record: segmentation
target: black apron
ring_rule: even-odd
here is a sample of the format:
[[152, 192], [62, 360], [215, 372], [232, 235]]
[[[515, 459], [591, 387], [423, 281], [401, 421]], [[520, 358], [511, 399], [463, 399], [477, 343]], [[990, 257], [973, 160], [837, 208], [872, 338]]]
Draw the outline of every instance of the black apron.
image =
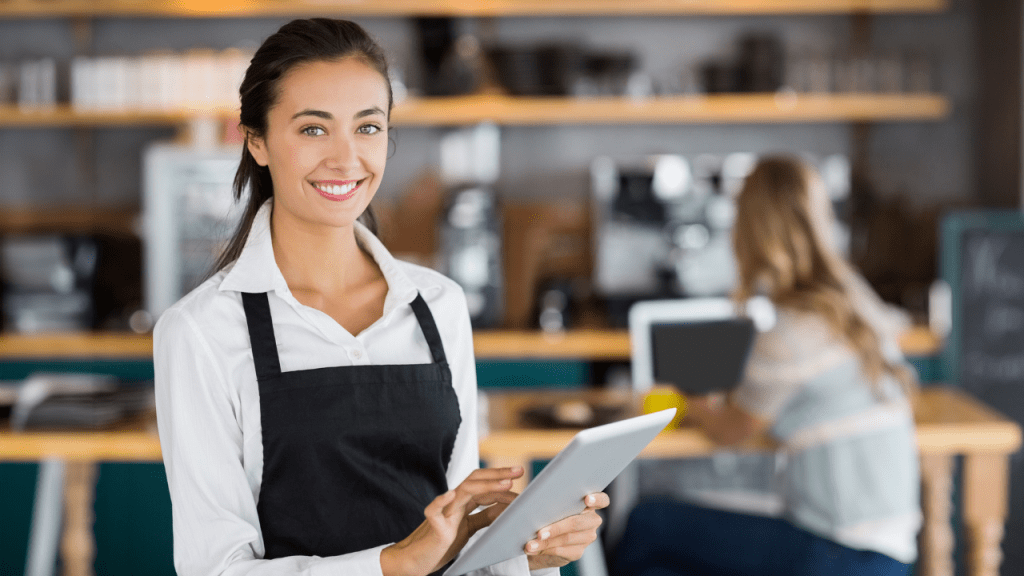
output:
[[446, 475], [461, 418], [449, 368], [433, 316], [420, 294], [411, 304], [432, 356], [433, 363], [414, 365], [359, 365], [281, 372], [267, 294], [242, 293], [259, 388], [264, 464], [257, 509], [265, 546], [265, 559], [297, 555], [328, 557], [367, 549], [406, 538], [424, 519], [423, 509], [437, 496], [448, 490]]

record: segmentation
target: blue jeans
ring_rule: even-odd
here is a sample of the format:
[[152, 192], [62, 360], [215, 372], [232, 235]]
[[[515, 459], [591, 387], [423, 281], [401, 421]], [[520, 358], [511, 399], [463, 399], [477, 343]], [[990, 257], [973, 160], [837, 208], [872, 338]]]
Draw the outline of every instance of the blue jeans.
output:
[[631, 512], [624, 536], [612, 554], [612, 576], [907, 576], [911, 567], [881, 553], [851, 549], [796, 527], [782, 519], [761, 517], [705, 508], [666, 499], [644, 501]]

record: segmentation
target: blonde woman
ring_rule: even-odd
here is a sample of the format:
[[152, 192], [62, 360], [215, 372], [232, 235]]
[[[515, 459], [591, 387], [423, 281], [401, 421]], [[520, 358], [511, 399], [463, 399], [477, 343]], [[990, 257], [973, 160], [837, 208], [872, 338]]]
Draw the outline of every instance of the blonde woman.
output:
[[884, 575], [907, 574], [916, 556], [916, 535], [920, 524], [918, 463], [910, 401], [917, 384], [895, 345], [895, 332], [884, 305], [835, 249], [832, 239], [832, 207], [821, 179], [805, 164], [793, 158], [775, 157], [761, 160], [747, 179], [738, 198], [733, 240], [739, 271], [737, 301], [762, 293], [773, 301], [779, 318], [773, 329], [758, 336], [742, 383], [727, 400], [709, 397], [690, 398], [689, 418], [719, 444], [732, 444], [767, 431], [779, 441], [788, 458], [781, 485], [785, 508], [781, 518], [768, 518], [704, 509], [677, 502], [643, 503], [634, 511], [617, 556], [617, 571], [623, 575], [686, 574]]

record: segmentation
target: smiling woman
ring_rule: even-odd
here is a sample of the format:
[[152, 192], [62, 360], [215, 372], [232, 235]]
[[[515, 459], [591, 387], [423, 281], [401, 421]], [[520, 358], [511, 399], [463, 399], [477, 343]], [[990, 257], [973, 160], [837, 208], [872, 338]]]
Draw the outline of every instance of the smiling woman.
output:
[[[241, 101], [241, 124], [246, 136], [246, 143], [235, 179], [235, 197], [240, 201], [249, 189], [246, 211], [234, 236], [216, 264], [218, 270], [237, 259], [240, 254], [257, 211], [274, 193], [272, 175], [266, 162], [260, 163], [253, 157], [251, 143], [262, 143], [269, 133], [272, 109], [281, 108], [283, 88], [290, 75], [312, 65], [324, 65], [348, 60], [351, 66], [358, 62], [377, 76], [369, 82], [387, 94], [378, 124], [381, 131], [386, 133], [393, 101], [386, 58], [380, 46], [357, 24], [341, 20], [314, 19], [292, 22], [267, 39], [255, 55], [240, 87]], [[310, 116], [327, 120], [331, 110], [304, 107], [291, 111], [294, 117]], [[328, 108], [335, 108], [337, 96], [347, 94], [348, 86], [344, 85], [331, 94], [320, 93], [320, 102], [327, 101], [334, 104]], [[367, 203], [359, 219], [376, 234], [376, 222]], [[294, 82], [295, 86], [309, 91], [313, 87]], [[381, 158], [378, 185], [386, 158]], [[326, 129], [310, 127], [309, 132], [315, 134]], [[344, 82], [346, 78], [342, 75], [333, 79]]]
[[[264, 136], [252, 135], [247, 138], [247, 147], [258, 165], [269, 168], [275, 196], [274, 228], [289, 228], [296, 225], [314, 229], [325, 228], [337, 231], [351, 226], [367, 207], [379, 187], [384, 171], [387, 154], [388, 89], [386, 79], [358, 58], [350, 57], [341, 60], [313, 62], [295, 68], [280, 80], [278, 101], [268, 114], [267, 130]], [[279, 225], [284, 217], [295, 221]]]
[[[384, 576], [425, 576], [443, 570], [475, 532], [489, 525], [516, 496], [509, 489], [522, 468], [479, 469], [475, 367], [468, 310], [460, 286], [432, 270], [395, 260], [376, 237], [369, 207], [384, 175], [392, 98], [385, 59], [379, 46], [356, 24], [338, 19], [294, 20], [267, 39], [254, 56], [241, 87], [241, 121], [246, 140], [234, 185], [239, 201], [247, 196], [247, 210], [214, 275], [161, 315], [154, 333], [158, 426], [172, 502], [175, 564], [178, 574], [346, 574]], [[585, 512], [542, 528], [520, 556], [485, 569], [493, 576], [525, 576], [530, 570], [557, 574], [557, 567], [578, 559], [594, 539], [607, 495], [588, 495]]]

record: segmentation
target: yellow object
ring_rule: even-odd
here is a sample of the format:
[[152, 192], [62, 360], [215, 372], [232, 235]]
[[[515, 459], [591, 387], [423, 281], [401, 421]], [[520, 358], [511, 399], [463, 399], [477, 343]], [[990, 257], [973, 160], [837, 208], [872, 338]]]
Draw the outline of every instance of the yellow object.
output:
[[676, 429], [685, 415], [687, 410], [686, 398], [673, 387], [669, 386], [654, 386], [645, 396], [643, 402], [642, 410], [644, 414], [656, 412], [670, 408], [677, 408], [677, 413], [666, 429]]

